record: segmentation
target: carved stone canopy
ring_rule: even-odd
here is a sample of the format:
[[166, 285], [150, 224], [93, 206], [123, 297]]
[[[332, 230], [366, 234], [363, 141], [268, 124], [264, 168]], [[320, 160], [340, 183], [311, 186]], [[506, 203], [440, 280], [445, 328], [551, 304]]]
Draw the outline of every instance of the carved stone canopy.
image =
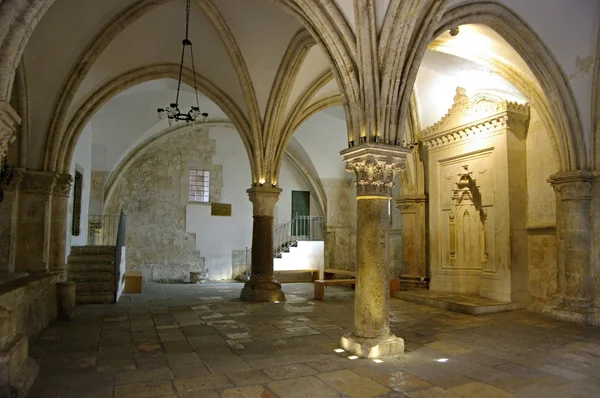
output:
[[468, 98], [465, 88], [458, 87], [454, 98], [454, 102], [447, 114], [436, 123], [423, 131], [421, 141], [428, 147], [437, 147], [451, 144], [471, 137], [484, 135], [503, 128], [509, 129], [519, 137], [525, 138], [529, 124], [530, 112], [529, 105], [505, 100], [495, 95], [480, 93]]
[[356, 194], [358, 199], [388, 199], [392, 197], [392, 191], [395, 176], [399, 171], [404, 170], [406, 157], [411, 150], [406, 148], [379, 144], [368, 143], [360, 146], [347, 149], [341, 152], [342, 157], [346, 163], [346, 170], [350, 172], [354, 172], [356, 177]]

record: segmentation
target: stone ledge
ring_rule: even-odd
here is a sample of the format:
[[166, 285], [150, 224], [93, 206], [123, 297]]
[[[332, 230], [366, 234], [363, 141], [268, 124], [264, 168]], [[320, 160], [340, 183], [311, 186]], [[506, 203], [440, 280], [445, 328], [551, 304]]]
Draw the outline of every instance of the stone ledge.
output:
[[413, 291], [403, 291], [395, 293], [394, 297], [404, 300], [442, 309], [461, 313], [469, 315], [479, 315], [500, 312], [515, 310], [525, 308], [522, 304], [518, 303], [502, 302], [476, 296], [462, 295], [463, 294], [441, 293], [419, 290]]

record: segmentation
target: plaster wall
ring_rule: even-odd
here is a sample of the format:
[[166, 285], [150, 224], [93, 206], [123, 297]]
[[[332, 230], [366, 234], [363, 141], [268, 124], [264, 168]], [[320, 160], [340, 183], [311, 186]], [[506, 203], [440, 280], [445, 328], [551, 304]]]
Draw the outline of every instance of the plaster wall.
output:
[[[246, 193], [251, 177], [246, 152], [236, 131], [226, 128], [211, 128], [210, 131], [175, 132], [163, 137], [144, 149], [116, 179], [111, 197], [105, 207], [107, 213], [115, 213], [122, 206], [128, 217], [127, 233], [127, 266], [129, 270], [141, 270], [146, 280], [186, 280], [192, 270], [208, 269], [210, 280], [231, 279], [233, 275], [232, 265], [239, 265], [246, 247], [251, 246], [252, 226], [252, 206]], [[188, 203], [188, 169], [207, 169], [211, 171], [211, 197], [213, 201], [232, 204], [232, 217], [212, 216], [209, 204]], [[278, 218], [288, 218], [291, 211], [291, 190], [309, 190], [301, 177], [285, 160], [282, 170], [282, 187], [284, 191], [279, 201]]]
[[82, 246], [87, 244], [88, 226], [88, 219], [91, 189], [92, 185], [92, 133], [89, 123], [84, 129], [77, 143], [71, 164], [70, 173], [74, 179], [75, 171], [79, 171], [82, 175], [82, 194], [81, 203], [80, 232], [78, 236], [73, 236], [72, 233], [74, 190], [72, 184], [69, 196], [68, 203], [66, 240], [66, 255], [69, 255], [71, 246]]

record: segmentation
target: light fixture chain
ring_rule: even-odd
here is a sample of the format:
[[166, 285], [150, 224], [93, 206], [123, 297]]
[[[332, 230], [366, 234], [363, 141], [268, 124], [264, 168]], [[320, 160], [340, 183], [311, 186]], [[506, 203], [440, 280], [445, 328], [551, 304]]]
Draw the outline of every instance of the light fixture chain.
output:
[[193, 47], [190, 43], [190, 50], [192, 67], [194, 84], [194, 88], [196, 97], [197, 106], [199, 109], [199, 103], [197, 87], [197, 82], [195, 69], [195, 65], [193, 51]]
[[187, 0], [186, 5], [186, 33], [185, 38], [188, 39], [189, 39], [189, 24], [191, 5], [191, 1], [189, 0]]

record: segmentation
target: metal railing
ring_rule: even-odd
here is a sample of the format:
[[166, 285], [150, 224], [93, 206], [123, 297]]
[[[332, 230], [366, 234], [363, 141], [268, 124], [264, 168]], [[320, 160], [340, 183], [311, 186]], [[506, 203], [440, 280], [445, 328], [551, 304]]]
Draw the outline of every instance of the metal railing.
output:
[[117, 239], [119, 231], [119, 226], [122, 215], [88, 215], [88, 245], [95, 246], [115, 246], [117, 243]]
[[295, 245], [299, 241], [318, 241], [324, 239], [324, 226], [323, 217], [317, 216], [297, 216], [275, 230], [273, 235], [274, 247], [274, 256], [276, 257], [280, 254], [285, 251], [291, 246]]

